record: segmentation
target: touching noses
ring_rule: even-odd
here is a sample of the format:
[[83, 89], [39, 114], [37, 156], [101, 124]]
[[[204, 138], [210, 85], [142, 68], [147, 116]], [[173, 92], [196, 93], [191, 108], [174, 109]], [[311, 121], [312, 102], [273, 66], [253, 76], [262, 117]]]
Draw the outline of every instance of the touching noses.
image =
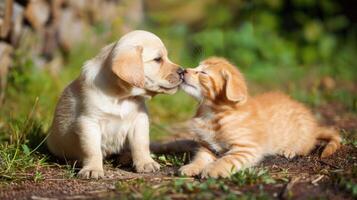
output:
[[186, 73], [186, 70], [180, 67], [177, 71], [177, 73], [178, 73], [181, 80], [183, 80], [184, 76], [184, 73]]

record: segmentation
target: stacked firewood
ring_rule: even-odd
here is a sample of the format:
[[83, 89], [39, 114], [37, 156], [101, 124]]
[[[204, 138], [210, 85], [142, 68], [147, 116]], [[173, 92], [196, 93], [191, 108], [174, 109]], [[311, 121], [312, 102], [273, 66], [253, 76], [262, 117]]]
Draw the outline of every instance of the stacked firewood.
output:
[[0, 101], [2, 100], [8, 71], [11, 66], [14, 52], [24, 52], [39, 66], [54, 62], [61, 66], [61, 58], [69, 52], [73, 47], [87, 39], [85, 34], [93, 30], [92, 26], [99, 23], [108, 27], [114, 23], [119, 24], [123, 32], [127, 31], [139, 24], [143, 19], [143, 6], [142, 0], [0, 0], [0, 96]]

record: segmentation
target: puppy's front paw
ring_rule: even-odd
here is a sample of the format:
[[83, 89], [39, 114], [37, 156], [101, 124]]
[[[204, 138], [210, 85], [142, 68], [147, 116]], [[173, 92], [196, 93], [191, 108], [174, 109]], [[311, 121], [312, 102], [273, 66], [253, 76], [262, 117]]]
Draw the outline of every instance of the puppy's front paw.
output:
[[86, 167], [84, 167], [79, 171], [78, 175], [80, 178], [89, 179], [91, 178], [94, 179], [104, 178], [104, 172], [102, 168], [96, 167], [84, 166]]
[[152, 159], [148, 161], [144, 161], [138, 162], [135, 164], [136, 171], [140, 173], [146, 173], [158, 171], [160, 168], [160, 164], [159, 164], [153, 160]]
[[217, 178], [221, 177], [222, 178], [226, 178], [231, 176], [231, 171], [227, 169], [227, 167], [226, 166], [222, 166], [222, 164], [217, 163], [213, 163], [211, 164], [210, 164], [203, 169], [201, 174], [201, 178]]
[[202, 167], [195, 164], [190, 164], [182, 166], [179, 170], [179, 174], [183, 176], [195, 176], [200, 174], [202, 170]]

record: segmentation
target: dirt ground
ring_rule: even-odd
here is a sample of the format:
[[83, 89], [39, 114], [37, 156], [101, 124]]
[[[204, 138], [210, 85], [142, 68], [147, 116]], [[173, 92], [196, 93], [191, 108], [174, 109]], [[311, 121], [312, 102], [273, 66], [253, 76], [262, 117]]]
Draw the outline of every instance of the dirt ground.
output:
[[[260, 183], [241, 186], [235, 186], [228, 183], [229, 187], [233, 187], [240, 193], [252, 193], [260, 191], [262, 186], [269, 197], [275, 199], [309, 199], [313, 198], [334, 199], [353, 199], [350, 191], [343, 186], [343, 180], [348, 179], [356, 183], [357, 151], [355, 144], [345, 144], [331, 157], [322, 160], [318, 156], [322, 149], [320, 145], [311, 155], [303, 157], [298, 157], [290, 160], [279, 156], [271, 157], [266, 158], [260, 165], [260, 167], [267, 168], [271, 176], [276, 180], [284, 180], [271, 184]], [[176, 175], [177, 167], [164, 167], [160, 172], [152, 174], [143, 174], [133, 173], [131, 168], [121, 169], [109, 164], [105, 165], [106, 178], [101, 180], [83, 180], [75, 178], [68, 178], [68, 171], [60, 167], [48, 167], [40, 169], [42, 175], [41, 180], [36, 181], [32, 180], [19, 181], [3, 184], [0, 189], [0, 199], [113, 199], [121, 197], [122, 193], [118, 187], [118, 181], [138, 179], [143, 179], [153, 188], [158, 188], [161, 183], [166, 181], [170, 181], [180, 178]], [[338, 105], [329, 105], [329, 110], [324, 107], [318, 108], [325, 124], [333, 125], [347, 132], [351, 133], [348, 137], [355, 137], [357, 126], [357, 117], [348, 113], [340, 114], [343, 109]], [[174, 199], [187, 199], [193, 196], [178, 195], [170, 193], [167, 197]], [[220, 194], [219, 191], [215, 195], [219, 200]], [[131, 191], [136, 191], [134, 187]], [[30, 176], [32, 172], [28, 172]]]
[[[352, 199], [348, 192], [346, 192], [333, 183], [331, 177], [334, 172], [348, 172], [357, 162], [357, 149], [349, 145], [342, 147], [333, 157], [326, 159], [319, 159], [317, 149], [311, 156], [295, 158], [291, 160], [281, 157], [270, 157], [265, 159], [261, 166], [267, 167], [270, 173], [274, 179], [284, 178], [290, 181], [283, 183], [266, 185], [264, 191], [272, 195], [272, 197], [282, 199], [289, 198], [289, 194], [294, 199], [320, 198], [335, 199]], [[90, 199], [111, 198], [120, 194], [116, 187], [116, 181], [140, 178], [144, 178], [148, 183], [152, 182], [154, 186], [158, 182], [166, 180], [174, 179], [177, 168], [173, 167], [166, 167], [158, 173], [152, 174], [140, 174], [134, 173], [106, 165], [106, 178], [102, 180], [85, 180], [64, 178], [65, 170], [54, 167], [43, 169], [43, 180], [36, 182], [28, 180], [9, 184], [0, 188], [0, 199]], [[241, 193], [248, 191], [253, 192], [257, 190], [257, 184], [250, 186], [244, 186], [240, 188]]]

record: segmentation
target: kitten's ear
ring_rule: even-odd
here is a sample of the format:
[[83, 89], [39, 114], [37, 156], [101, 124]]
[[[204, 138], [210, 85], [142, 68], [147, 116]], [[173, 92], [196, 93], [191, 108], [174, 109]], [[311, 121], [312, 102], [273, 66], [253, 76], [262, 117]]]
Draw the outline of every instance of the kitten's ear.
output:
[[141, 88], [143, 88], [145, 83], [145, 79], [143, 66], [142, 55], [143, 48], [140, 46], [127, 46], [125, 47], [118, 47], [114, 53], [114, 56], [111, 68], [111, 69], [115, 75], [116, 74], [119, 78], [132, 85]]
[[234, 74], [231, 72], [227, 70], [226, 70], [222, 72], [223, 76], [226, 81], [225, 88], [226, 98], [231, 101], [238, 103], [245, 103], [248, 95], [247, 88], [244, 78], [239, 72]]

